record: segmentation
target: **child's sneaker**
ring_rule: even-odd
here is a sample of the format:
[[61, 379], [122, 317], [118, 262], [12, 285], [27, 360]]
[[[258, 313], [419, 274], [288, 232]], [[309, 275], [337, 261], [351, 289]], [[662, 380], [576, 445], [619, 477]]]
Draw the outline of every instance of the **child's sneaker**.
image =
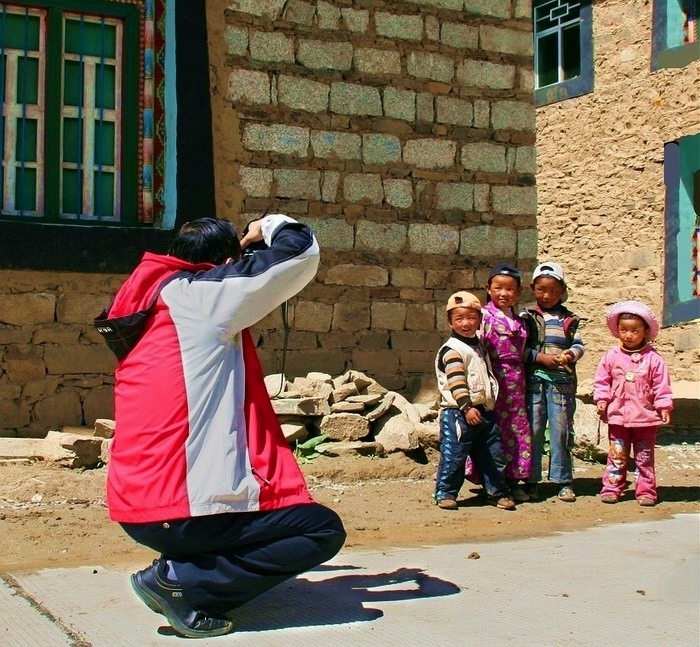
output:
[[534, 502], [539, 500], [539, 494], [538, 485], [535, 483], [526, 483], [523, 487], [523, 489], [528, 496], [528, 500]]
[[451, 498], [443, 498], [436, 501], [437, 506], [441, 509], [446, 510], [458, 510], [458, 505], [456, 500]]
[[653, 507], [656, 505], [656, 501], [650, 497], [641, 497], [637, 500], [640, 506], [649, 507]]
[[617, 495], [611, 494], [604, 494], [600, 496], [600, 499], [602, 503], [611, 504], [615, 504], [619, 502], [619, 498]]
[[500, 509], [507, 510], [513, 510], [516, 508], [515, 503], [513, 499], [510, 495], [501, 495], [498, 494], [494, 495], [490, 495], [486, 498], [490, 504]]
[[576, 502], [576, 496], [572, 488], [568, 485], [564, 485], [560, 490], [558, 494], [558, 498], [562, 501], [567, 502]]

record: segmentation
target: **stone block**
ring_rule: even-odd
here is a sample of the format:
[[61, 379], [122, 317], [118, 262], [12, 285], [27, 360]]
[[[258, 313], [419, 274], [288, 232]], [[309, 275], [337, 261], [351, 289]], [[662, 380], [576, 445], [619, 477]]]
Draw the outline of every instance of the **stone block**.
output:
[[294, 52], [294, 39], [289, 37], [283, 33], [278, 31], [268, 32], [257, 31], [251, 30], [249, 34], [249, 46], [252, 59], [274, 63], [294, 63], [295, 59]]
[[441, 183], [436, 184], [436, 207], [441, 210], [449, 210], [472, 211], [474, 203], [474, 185], [467, 183]]
[[340, 26], [341, 13], [339, 8], [329, 2], [319, 1], [316, 7], [317, 22], [320, 29], [325, 30], [337, 30]]
[[233, 69], [228, 76], [226, 99], [235, 103], [240, 102], [256, 104], [267, 104], [271, 103], [270, 79], [267, 72], [241, 69]]
[[373, 302], [371, 305], [371, 325], [372, 329], [382, 329], [394, 331], [403, 330], [405, 326], [407, 306], [403, 303], [389, 302]]
[[491, 52], [517, 55], [525, 57], [533, 57], [533, 37], [531, 31], [523, 31], [503, 28], [490, 25], [482, 24], [479, 29], [480, 33], [480, 43], [481, 49]]
[[333, 457], [368, 456], [384, 456], [385, 452], [383, 446], [379, 443], [371, 441], [346, 441], [344, 442], [337, 442], [321, 443], [314, 448], [320, 453], [326, 456]]
[[515, 0], [514, 18], [521, 18], [532, 19], [532, 0]]
[[511, 18], [511, 0], [464, 0], [464, 9], [466, 13], [476, 14], [498, 18]]
[[416, 93], [411, 90], [406, 90], [390, 86], [383, 90], [383, 100], [384, 114], [388, 117], [409, 121], [414, 121], [416, 117]]
[[311, 146], [315, 157], [335, 159], [360, 159], [362, 155], [362, 139], [359, 134], [330, 131], [311, 131]]
[[304, 398], [277, 398], [272, 400], [273, 409], [278, 416], [287, 416], [312, 417], [328, 415], [330, 412], [330, 408], [327, 399], [323, 398], [314, 398], [306, 397]]
[[348, 42], [330, 42], [315, 40], [300, 40], [297, 55], [297, 62], [310, 69], [320, 70], [327, 69], [345, 71], [350, 70], [352, 66], [353, 50], [352, 44]]
[[457, 82], [463, 87], [473, 87], [499, 89], [512, 89], [515, 84], [515, 76], [516, 70], [514, 66], [503, 64], [498, 64], [486, 61], [476, 60], [464, 60], [457, 66], [456, 78]]
[[425, 273], [423, 269], [414, 267], [399, 267], [391, 270], [391, 285], [396, 287], [405, 288], [421, 288], [425, 286]]
[[374, 17], [375, 27], [377, 35], [390, 38], [419, 41], [423, 39], [423, 20], [421, 14], [409, 15], [400, 15], [382, 12], [377, 12]]
[[534, 146], [520, 146], [515, 149], [515, 159], [514, 170], [521, 174], [526, 174], [535, 175], [537, 171], [536, 154], [536, 150]]
[[346, 400], [348, 397], [358, 395], [359, 391], [354, 382], [346, 382], [333, 390], [330, 397], [331, 403], [337, 403]]
[[392, 206], [404, 209], [410, 208], [413, 205], [412, 180], [386, 179], [383, 181], [385, 197], [386, 202]]
[[374, 435], [375, 441], [380, 443], [384, 448], [387, 453], [400, 452], [408, 452], [417, 450], [419, 446], [414, 423], [410, 421], [402, 416], [387, 416], [376, 424]]
[[362, 158], [364, 163], [369, 164], [386, 164], [399, 161], [401, 160], [401, 144], [399, 138], [393, 135], [381, 134], [362, 134]]
[[532, 186], [521, 187], [517, 186], [492, 186], [492, 192], [493, 210], [497, 213], [512, 215], [528, 215], [537, 213], [537, 196], [536, 187]]
[[281, 425], [282, 432], [287, 442], [291, 444], [293, 443], [305, 441], [308, 437], [309, 433], [305, 425], [298, 423], [285, 423]]
[[[405, 351], [400, 354], [400, 363], [402, 372], [415, 373], [424, 373], [434, 367], [436, 351], [432, 350], [424, 351]], [[441, 304], [439, 313], [442, 318], [445, 315], [442, 304]]]
[[381, 204], [384, 197], [382, 184], [380, 175], [376, 174], [350, 173], [345, 177], [343, 193], [346, 201], [353, 202], [360, 202], [374, 204]]
[[301, 0], [288, 0], [285, 9], [283, 18], [288, 21], [305, 27], [310, 27], [314, 18], [316, 9], [315, 5], [309, 2], [305, 2]]
[[491, 121], [492, 127], [496, 130], [511, 130], [533, 132], [535, 131], [535, 109], [534, 104], [514, 101], [501, 101], [491, 104]]
[[626, 255], [626, 259], [628, 264], [631, 269], [639, 269], [656, 265], [656, 254], [655, 249], [647, 247], [645, 248], [634, 248], [629, 250]]
[[377, 88], [355, 84], [340, 82], [336, 82], [331, 85], [330, 100], [330, 109], [337, 114], [355, 115], [378, 116], [382, 116], [382, 105], [380, 92]]
[[324, 112], [328, 109], [329, 102], [330, 86], [326, 84], [307, 79], [285, 75], [280, 75], [277, 84], [279, 102], [292, 108], [309, 112]]
[[473, 107], [471, 101], [452, 97], [438, 96], [435, 101], [437, 116], [437, 122], [465, 126], [472, 126], [473, 122]]
[[353, 249], [354, 245], [354, 227], [343, 220], [330, 218], [331, 219], [310, 219], [302, 218], [301, 221], [311, 227], [317, 238], [321, 249], [333, 249], [339, 251], [349, 251]]
[[7, 378], [11, 382], [17, 384], [25, 383], [35, 380], [43, 380], [46, 376], [46, 369], [42, 355], [43, 355], [41, 348], [30, 345], [26, 345], [12, 344], [2, 358], [2, 360]]
[[273, 180], [273, 173], [271, 169], [263, 168], [240, 167], [239, 172], [239, 184], [249, 197], [269, 197]]
[[[324, 283], [331, 285], [342, 285], [376, 287], [382, 287], [387, 285], [388, 281], [388, 270], [383, 267], [376, 266], [345, 264], [339, 264], [330, 268], [325, 278]], [[336, 310], [342, 304], [336, 304]], [[336, 317], [334, 311], [334, 322]]]
[[405, 328], [406, 330], [433, 331], [435, 328], [435, 306], [432, 304], [417, 304], [413, 303], [407, 305]]
[[308, 128], [279, 124], [273, 124], [269, 125], [257, 123], [253, 123], [245, 126], [243, 137], [243, 145], [247, 150], [273, 152], [298, 157], [307, 157], [311, 132]]
[[21, 403], [6, 399], [0, 399], [0, 430], [13, 430], [20, 429], [29, 425], [31, 418], [31, 413], [26, 403]]
[[476, 99], [473, 104], [474, 114], [474, 118], [473, 127], [478, 128], [485, 129], [490, 127], [490, 105], [488, 101]]
[[56, 298], [53, 294], [45, 293], [26, 293], [22, 294], [0, 294], [0, 323], [18, 326], [32, 326], [53, 323], [56, 304]]
[[425, 78], [445, 83], [450, 83], [454, 77], [455, 69], [455, 65], [452, 59], [437, 53], [433, 52], [411, 51], [407, 57], [407, 70], [409, 75], [419, 78]]
[[478, 27], [462, 23], [446, 22], [442, 22], [440, 32], [440, 40], [442, 44], [461, 50], [468, 49], [478, 50]]
[[240, 27], [235, 25], [227, 25], [224, 34], [225, 51], [230, 56], [244, 56], [248, 50], [248, 29], [244, 27]]
[[361, 415], [354, 413], [333, 413], [324, 417], [320, 425], [320, 432], [328, 438], [333, 440], [342, 441], [355, 441], [365, 437], [369, 434], [369, 422]]
[[434, 98], [432, 94], [426, 92], [422, 92], [417, 94], [416, 102], [417, 122], [432, 123], [434, 120]]
[[367, 32], [369, 25], [369, 11], [349, 8], [342, 8], [341, 11], [343, 21], [348, 31], [358, 33], [363, 33]]
[[98, 418], [94, 420], [94, 427], [93, 434], [95, 437], [106, 438], [112, 438], [115, 433], [116, 424], [113, 419], [103, 418]]
[[433, 15], [425, 15], [425, 38], [431, 41], [440, 41], [440, 21], [438, 17]]
[[382, 394], [382, 398], [376, 407], [365, 414], [366, 419], [371, 422], [377, 420], [388, 413], [393, 404], [396, 394], [392, 392], [386, 392]]
[[426, 223], [409, 224], [408, 236], [410, 252], [416, 254], [438, 254], [448, 256], [456, 254], [459, 247], [459, 232], [458, 228], [447, 225], [443, 225]]
[[464, 0], [406, 0], [407, 3], [433, 7], [437, 9], [446, 9], [462, 12]]
[[397, 354], [392, 350], [374, 350], [354, 349], [352, 352], [352, 364], [354, 368], [374, 375], [388, 374], [397, 373], [399, 369], [399, 359]]
[[354, 67], [358, 72], [375, 75], [390, 75], [399, 76], [401, 73], [401, 60], [400, 53], [396, 50], [379, 49], [369, 48], [357, 48], [354, 54]]
[[356, 239], [355, 246], [357, 250], [364, 251], [383, 251], [391, 253], [401, 253], [405, 248], [407, 233], [407, 227], [405, 224], [393, 223], [379, 223], [366, 220], [361, 220], [356, 227]]
[[41, 400], [34, 405], [34, 419], [48, 429], [53, 429], [68, 425], [69, 426], [78, 426], [82, 424], [83, 418], [80, 398], [74, 389], [64, 389], [64, 390]]
[[462, 255], [483, 258], [513, 258], [516, 254], [517, 234], [515, 230], [508, 227], [495, 227], [488, 225], [479, 225], [462, 230], [459, 253]]
[[336, 202], [340, 178], [339, 172], [333, 171], [324, 171], [322, 175], [322, 200], [325, 202]]
[[294, 313], [294, 327], [299, 330], [304, 331], [326, 332], [330, 330], [333, 312], [333, 306], [329, 304], [309, 301], [298, 301], [295, 306]]
[[439, 333], [408, 331], [398, 332], [392, 334], [392, 349], [395, 351], [423, 351], [435, 349], [435, 352], [439, 348], [443, 341], [443, 336]]
[[321, 175], [320, 171], [308, 170], [286, 169], [275, 169], [273, 172], [275, 191], [275, 195], [281, 197], [317, 200], [321, 198], [320, 189]]
[[503, 173], [507, 172], [506, 156], [506, 147], [492, 142], [478, 142], [463, 145], [461, 153], [461, 162], [464, 169], [494, 173]]
[[447, 168], [454, 165], [457, 148], [456, 142], [449, 140], [427, 139], [413, 139], [406, 142], [404, 146], [404, 152], [403, 157], [405, 163], [421, 168], [428, 169]]
[[538, 234], [537, 229], [533, 228], [518, 230], [517, 235], [517, 255], [518, 259], [536, 259], [537, 257]]
[[229, 0], [228, 9], [232, 11], [249, 14], [254, 16], [267, 18], [273, 21], [278, 18], [286, 0]]
[[338, 331], [355, 332], [369, 328], [370, 320], [369, 306], [367, 303], [355, 302], [340, 302], [335, 304], [334, 309], [332, 327], [332, 331]]
[[116, 366], [116, 358], [105, 344], [100, 345], [78, 345], [64, 348], [52, 347], [47, 347], [44, 352], [44, 360], [48, 374], [53, 375], [78, 374], [112, 374]]

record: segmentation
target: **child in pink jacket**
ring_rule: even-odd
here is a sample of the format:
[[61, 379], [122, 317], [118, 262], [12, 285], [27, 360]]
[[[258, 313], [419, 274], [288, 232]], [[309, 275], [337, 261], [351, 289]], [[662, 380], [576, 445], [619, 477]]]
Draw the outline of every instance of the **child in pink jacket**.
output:
[[612, 347], [603, 355], [596, 372], [594, 382], [594, 397], [598, 414], [608, 425], [610, 447], [606, 467], [602, 479], [601, 502], [613, 504], [619, 501], [626, 486], [627, 466], [630, 446], [633, 450], [638, 472], [635, 497], [641, 506], [655, 506], [657, 498], [654, 462], [654, 450], [659, 424], [669, 425], [673, 403], [667, 366], [660, 354], [649, 344], [658, 335], [659, 325], [652, 311], [643, 303], [636, 301], [626, 301], [615, 304], [607, 311], [606, 322], [613, 336], [619, 339], [619, 345]]

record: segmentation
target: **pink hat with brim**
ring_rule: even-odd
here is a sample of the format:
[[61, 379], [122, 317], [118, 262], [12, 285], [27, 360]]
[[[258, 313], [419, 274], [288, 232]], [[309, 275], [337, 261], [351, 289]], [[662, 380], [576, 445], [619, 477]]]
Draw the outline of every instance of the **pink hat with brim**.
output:
[[606, 322], [611, 333], [615, 338], [619, 337], [618, 328], [618, 320], [620, 315], [624, 313], [632, 314], [641, 318], [645, 321], [648, 327], [648, 337], [649, 341], [653, 341], [659, 333], [660, 328], [659, 323], [651, 309], [643, 303], [636, 301], [624, 301], [615, 304], [609, 308], [606, 314]]

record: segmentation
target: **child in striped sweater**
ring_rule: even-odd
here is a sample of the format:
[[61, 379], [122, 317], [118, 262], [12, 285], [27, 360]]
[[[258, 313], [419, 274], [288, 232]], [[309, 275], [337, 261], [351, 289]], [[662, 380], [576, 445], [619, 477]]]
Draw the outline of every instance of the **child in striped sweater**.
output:
[[476, 334], [481, 324], [482, 313], [480, 299], [468, 292], [460, 291], [450, 297], [446, 307], [447, 319], [453, 335], [438, 350], [435, 365], [438, 386], [441, 396], [440, 429], [441, 455], [436, 479], [435, 502], [441, 509], [456, 510], [458, 493], [465, 480], [465, 464], [470, 453], [483, 482], [488, 501], [500, 509], [512, 510], [515, 506], [504, 477], [506, 463], [494, 409], [498, 393], [498, 384], [492, 372], [487, 352]]
[[575, 364], [584, 355], [584, 347], [579, 330], [580, 319], [563, 305], [568, 296], [563, 267], [555, 262], [544, 262], [534, 269], [532, 285], [537, 307], [525, 309], [521, 314], [528, 329], [525, 360], [528, 370], [527, 391], [528, 415], [533, 436], [531, 470], [525, 489], [532, 500], [538, 498], [537, 485], [541, 478], [545, 428], [549, 426], [550, 444], [549, 480], [559, 486], [558, 498], [568, 503], [577, 500], [572, 488], [573, 472], [571, 452], [576, 389]]

